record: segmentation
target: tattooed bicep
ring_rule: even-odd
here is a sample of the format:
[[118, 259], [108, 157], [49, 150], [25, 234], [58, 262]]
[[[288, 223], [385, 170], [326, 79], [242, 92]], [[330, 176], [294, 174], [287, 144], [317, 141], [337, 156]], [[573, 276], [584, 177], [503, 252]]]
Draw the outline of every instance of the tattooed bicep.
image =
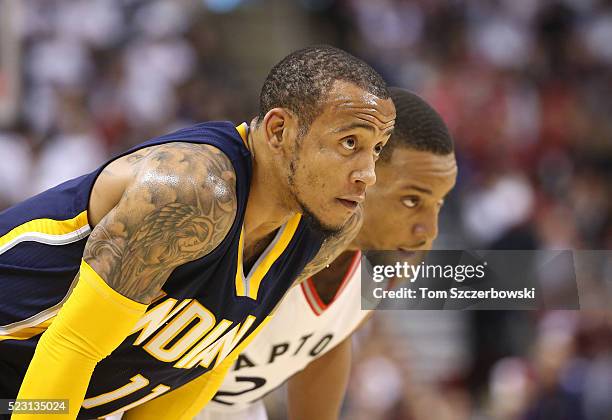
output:
[[227, 234], [235, 218], [237, 209], [235, 172], [227, 156], [212, 146], [183, 143], [173, 143], [152, 148], [142, 159], [135, 163], [134, 179], [126, 189], [120, 201], [100, 222], [90, 234], [83, 257], [109, 285], [124, 296], [143, 303], [150, 303], [156, 296], [172, 271], [178, 266], [206, 255], [219, 245]]

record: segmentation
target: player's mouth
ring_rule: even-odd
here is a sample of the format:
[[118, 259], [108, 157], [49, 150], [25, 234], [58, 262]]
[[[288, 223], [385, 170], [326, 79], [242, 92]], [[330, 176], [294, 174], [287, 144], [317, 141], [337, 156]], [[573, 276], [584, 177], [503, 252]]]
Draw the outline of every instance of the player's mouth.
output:
[[417, 252], [429, 250], [430, 249], [427, 245], [427, 241], [423, 241], [409, 246], [399, 247], [398, 250], [405, 253], [409, 253], [416, 254]]
[[351, 196], [339, 198], [336, 198], [337, 201], [349, 210], [354, 211], [356, 210], [359, 205], [359, 204], [363, 202], [365, 198], [365, 196], [361, 195], [363, 196]]
[[401, 246], [398, 250], [403, 256], [407, 257], [411, 257], [415, 255], [416, 255], [416, 250], [407, 248], [402, 248]]

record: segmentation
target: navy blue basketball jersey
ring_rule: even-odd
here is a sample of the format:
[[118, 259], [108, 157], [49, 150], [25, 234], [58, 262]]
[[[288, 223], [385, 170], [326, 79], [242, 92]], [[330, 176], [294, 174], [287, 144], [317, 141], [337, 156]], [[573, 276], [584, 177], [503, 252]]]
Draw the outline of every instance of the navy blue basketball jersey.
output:
[[[212, 145], [225, 153], [232, 163], [236, 173], [237, 215], [228, 234], [218, 247], [206, 256], [176, 268], [165, 283], [162, 295], [151, 304], [132, 332], [113, 353], [98, 364], [93, 372], [79, 418], [99, 417], [128, 409], [166, 393], [196, 378], [216, 366], [269, 316], [298, 275], [321, 247], [322, 238], [307, 227], [298, 213], [284, 225], [247, 274], [242, 266], [243, 224], [252, 173], [251, 155], [246, 145], [246, 124], [236, 127], [228, 122], [211, 122], [197, 125], [142, 143], [114, 159], [142, 148], [172, 142], [186, 142]], [[57, 186], [0, 213], [0, 398], [15, 398], [41, 333], [51, 324], [75, 284], [85, 244], [91, 230], [87, 215], [88, 202], [95, 180], [110, 161], [95, 171]], [[113, 328], [101, 324], [98, 328]]]

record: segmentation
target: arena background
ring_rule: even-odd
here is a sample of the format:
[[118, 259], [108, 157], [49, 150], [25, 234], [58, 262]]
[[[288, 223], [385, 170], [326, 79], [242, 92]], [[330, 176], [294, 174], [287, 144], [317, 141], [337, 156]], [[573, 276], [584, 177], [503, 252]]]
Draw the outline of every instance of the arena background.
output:
[[[611, 249], [612, 241], [612, 2], [601, 0], [452, 0], [202, 0], [198, 1], [82, 0], [0, 0], [0, 209], [62, 181], [92, 169], [111, 154], [160, 133], [198, 121], [219, 119], [248, 120], [256, 114], [258, 90], [270, 66], [290, 51], [313, 43], [328, 43], [345, 49], [369, 61], [392, 84], [408, 88], [422, 95], [441, 112], [456, 141], [459, 175], [458, 184], [444, 208], [437, 248], [458, 249]], [[355, 339], [354, 367], [342, 418], [399, 420], [494, 419], [591, 420], [612, 419], [612, 319], [610, 312], [532, 311], [381, 311]], [[284, 419], [282, 391], [269, 397], [270, 419]]]

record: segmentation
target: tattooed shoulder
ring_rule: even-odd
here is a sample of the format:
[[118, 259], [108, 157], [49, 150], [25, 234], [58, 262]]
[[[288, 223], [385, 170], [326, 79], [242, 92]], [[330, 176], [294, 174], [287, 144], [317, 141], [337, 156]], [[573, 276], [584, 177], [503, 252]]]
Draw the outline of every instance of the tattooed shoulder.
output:
[[109, 285], [124, 296], [143, 303], [150, 303], [156, 296], [172, 271], [178, 266], [206, 255], [219, 245], [228, 233], [236, 215], [236, 178], [233, 166], [226, 155], [213, 146], [187, 143], [171, 143], [152, 147], [130, 162], [134, 167], [134, 175], [118, 203], [96, 226], [88, 239], [83, 257]]
[[304, 281], [323, 269], [338, 257], [350, 244], [360, 231], [363, 221], [363, 213], [360, 211], [352, 216], [340, 232], [332, 237], [327, 239], [322, 245], [320, 249], [313, 259], [307, 264], [301, 274], [298, 276], [297, 283]]

